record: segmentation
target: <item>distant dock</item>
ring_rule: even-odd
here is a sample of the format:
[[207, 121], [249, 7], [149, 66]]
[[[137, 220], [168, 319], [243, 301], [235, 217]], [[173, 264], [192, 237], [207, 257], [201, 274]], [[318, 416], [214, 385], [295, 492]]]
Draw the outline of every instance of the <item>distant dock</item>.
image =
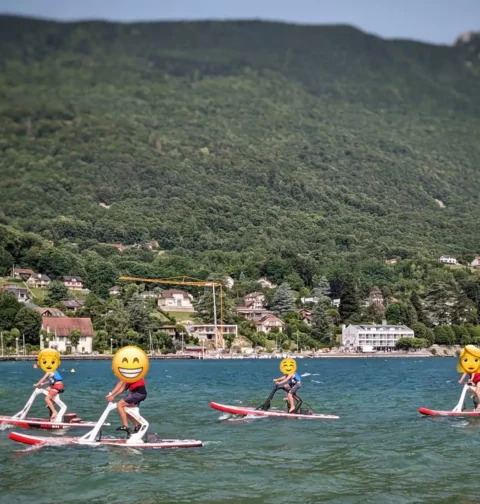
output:
[[[299, 359], [359, 359], [374, 358], [378, 359], [393, 358], [417, 358], [448, 357], [452, 355], [433, 355], [429, 353], [403, 352], [389, 352], [387, 353], [323, 353], [312, 355], [301, 355], [289, 354], [288, 358]], [[285, 355], [260, 354], [252, 355], [225, 354], [221, 355], [207, 354], [203, 357], [201, 354], [167, 354], [165, 355], [149, 355], [149, 360], [207, 360], [211, 361], [222, 360], [261, 360], [284, 359]], [[111, 361], [112, 355], [61, 355], [61, 361]], [[38, 359], [36, 355], [11, 355], [7, 356], [0, 356], [0, 362], [34, 362]]]
[[[111, 355], [61, 355], [61, 361], [111, 361], [113, 356]], [[185, 355], [149, 355], [150, 360], [197, 360], [202, 357], [195, 355]], [[10, 355], [8, 356], [0, 356], [0, 362], [19, 362], [24, 361], [37, 362], [37, 355]]]

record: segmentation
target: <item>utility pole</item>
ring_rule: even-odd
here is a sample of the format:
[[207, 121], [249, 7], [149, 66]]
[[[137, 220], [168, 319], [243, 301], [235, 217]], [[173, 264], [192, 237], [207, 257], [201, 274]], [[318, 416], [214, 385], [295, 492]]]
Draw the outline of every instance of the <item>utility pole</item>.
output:
[[113, 356], [113, 338], [111, 338], [111, 353]]
[[16, 339], [16, 355], [18, 355], [18, 337], [14, 338]]
[[2, 358], [4, 355], [4, 351], [3, 336], [3, 332], [0, 332], [1, 344]]
[[215, 341], [215, 349], [218, 350], [218, 336], [217, 323], [216, 304], [215, 288], [215, 284], [213, 283], [212, 282], [213, 296], [213, 309], [214, 321]]
[[22, 333], [23, 341], [23, 353], [25, 357], [26, 354], [25, 341], [25, 337], [24, 333]]
[[182, 330], [181, 333], [180, 332], [182, 339], [182, 354], [184, 350], [184, 333]]

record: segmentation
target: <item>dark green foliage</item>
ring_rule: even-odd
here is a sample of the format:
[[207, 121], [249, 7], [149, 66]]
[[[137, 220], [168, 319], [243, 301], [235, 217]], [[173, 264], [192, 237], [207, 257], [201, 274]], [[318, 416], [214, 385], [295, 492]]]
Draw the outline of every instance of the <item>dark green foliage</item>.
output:
[[93, 258], [86, 264], [88, 283], [89, 288], [96, 294], [101, 297], [108, 297], [108, 291], [116, 282], [118, 277], [118, 273], [114, 265], [107, 261], [100, 258]]
[[70, 333], [69, 340], [70, 345], [72, 346], [75, 352], [80, 341], [81, 336], [81, 332], [77, 329], [72, 329]]
[[312, 322], [311, 335], [313, 339], [325, 345], [331, 345], [332, 341], [332, 330], [333, 326], [332, 322], [328, 313], [328, 307], [325, 302], [319, 302], [315, 307], [312, 314]]
[[101, 352], [105, 352], [110, 349], [110, 347], [111, 343], [107, 332], [103, 330], [100, 330], [95, 332], [93, 340], [93, 350], [96, 351]]
[[282, 283], [278, 288], [272, 301], [271, 308], [274, 313], [279, 316], [283, 316], [290, 312], [294, 311], [294, 298], [293, 293], [288, 283]]
[[235, 335], [233, 334], [227, 334], [223, 336], [226, 344], [226, 348], [229, 349], [233, 348], [232, 347], [233, 342], [235, 338]]
[[458, 344], [464, 346], [472, 343], [472, 338], [468, 330], [465, 326], [461, 326], [455, 325], [452, 328], [455, 334], [456, 342]]
[[430, 344], [427, 339], [419, 338], [401, 338], [397, 341], [395, 346], [397, 350], [403, 350], [418, 349], [427, 348]]
[[61, 301], [70, 298], [68, 288], [64, 284], [57, 280], [53, 280], [48, 287], [47, 293], [45, 301], [48, 306], [52, 306]]
[[9, 330], [15, 327], [15, 319], [18, 312], [23, 306], [14, 296], [0, 291], [0, 329]]
[[[402, 41], [385, 41], [348, 27], [300, 27], [271, 23], [248, 22], [115, 25], [103, 23], [57, 23], [2, 17], [0, 21], [1, 93], [0, 149], [2, 221], [43, 235], [46, 239], [134, 244], [157, 238], [162, 249], [197, 255], [206, 250], [267, 252], [274, 257], [260, 269], [279, 284], [293, 270], [309, 288], [321, 265], [346, 260], [436, 256], [445, 251], [470, 255], [480, 250], [479, 234], [475, 232], [480, 184], [477, 175], [480, 80], [477, 65], [467, 66], [462, 51]], [[68, 257], [52, 257], [47, 251], [36, 263], [47, 275], [82, 274]], [[371, 280], [381, 287], [388, 278], [389, 269], [378, 265]], [[250, 266], [241, 269], [247, 277], [257, 276]], [[439, 208], [434, 199], [444, 201], [446, 208]], [[14, 243], [5, 250], [14, 257]]]
[[[6, 275], [12, 265], [31, 267], [55, 279], [63, 275], [79, 275], [93, 293], [104, 299], [120, 275], [156, 278], [184, 275], [205, 279], [213, 272], [240, 280], [242, 284], [224, 299], [226, 322], [235, 297], [259, 288], [251, 283], [262, 275], [279, 285], [287, 282], [300, 293], [309, 291], [342, 298], [340, 314], [343, 321], [380, 319], [380, 312], [362, 313], [359, 302], [377, 285], [385, 297], [397, 296], [401, 308], [394, 318], [409, 325], [417, 319], [425, 325], [476, 322], [480, 305], [480, 284], [477, 274], [447, 269], [433, 260], [445, 252], [469, 262], [480, 251], [478, 154], [480, 147], [480, 76], [478, 62], [468, 62], [462, 50], [403, 41], [385, 41], [348, 27], [303, 27], [261, 22], [116, 24], [100, 23], [55, 23], [0, 16], [0, 175], [0, 274]], [[124, 306], [103, 307], [95, 302], [85, 309], [94, 319], [97, 330], [105, 329], [119, 341], [131, 330], [130, 338], [145, 341], [145, 330], [132, 328]], [[12, 328], [12, 307], [0, 315], [0, 322]], [[104, 244], [117, 242], [138, 247], [121, 252]], [[148, 240], [157, 240], [164, 255], [148, 249]], [[383, 260], [396, 257], [396, 267], [385, 266]], [[294, 305], [288, 301], [278, 313], [284, 314]], [[130, 291], [123, 300], [126, 305], [134, 293]], [[271, 303], [274, 292], [264, 294]]]
[[435, 337], [435, 343], [437, 344], [452, 345], [456, 343], [456, 338], [454, 330], [449, 326], [444, 326], [438, 325], [433, 330]]
[[435, 335], [432, 329], [427, 327], [423, 323], [419, 322], [415, 322], [409, 327], [414, 330], [414, 333], [416, 338], [425, 339], [429, 342], [429, 345], [432, 345], [435, 341]]
[[129, 318], [129, 327], [133, 330], [138, 334], [142, 336], [144, 340], [147, 340], [148, 332], [150, 329], [150, 320], [149, 313], [142, 298], [138, 295], [134, 295], [127, 304], [126, 308]]
[[357, 286], [355, 282], [351, 278], [343, 283], [341, 293], [340, 302], [340, 306], [339, 311], [343, 321], [346, 321], [359, 312], [360, 307], [360, 303]]
[[387, 308], [385, 312], [385, 316], [388, 322], [394, 324], [403, 324], [409, 326], [409, 327], [417, 321], [417, 315], [416, 311], [411, 302], [407, 301], [399, 303], [391, 303]]
[[0, 276], [8, 276], [12, 270], [12, 269], [14, 262], [12, 255], [8, 252], [2, 248], [0, 248]]
[[21, 335], [25, 337], [25, 344], [39, 345], [39, 337], [42, 321], [41, 315], [34, 309], [26, 307], [22, 307], [17, 313], [15, 318], [14, 325], [20, 332]]
[[423, 324], [428, 324], [429, 322], [424, 310], [422, 303], [417, 291], [413, 291], [410, 297], [410, 301], [416, 312], [417, 316], [418, 322], [421, 322]]

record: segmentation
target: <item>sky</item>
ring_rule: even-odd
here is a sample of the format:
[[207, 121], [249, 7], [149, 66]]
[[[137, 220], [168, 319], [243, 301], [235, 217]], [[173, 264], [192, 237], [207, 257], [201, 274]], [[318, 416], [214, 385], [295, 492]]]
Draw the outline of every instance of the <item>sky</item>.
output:
[[209, 19], [258, 19], [282, 21], [306, 24], [350, 24], [370, 33], [386, 38], [400, 38], [417, 40], [439, 44], [451, 44], [460, 33], [471, 30], [480, 31], [480, 0], [0, 0], [0, 14], [13, 14], [66, 21], [92, 19], [99, 19], [124, 22], [139, 21]]

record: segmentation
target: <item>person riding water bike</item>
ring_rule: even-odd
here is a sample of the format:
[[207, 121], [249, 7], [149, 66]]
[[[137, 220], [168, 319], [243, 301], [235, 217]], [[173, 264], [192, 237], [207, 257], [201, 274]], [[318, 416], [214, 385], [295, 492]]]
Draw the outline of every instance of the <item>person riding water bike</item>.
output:
[[[127, 414], [125, 410], [126, 407], [138, 407], [140, 403], [145, 400], [147, 396], [146, 383], [144, 379], [141, 379], [133, 383], [127, 383], [121, 380], [117, 384], [113, 390], [106, 397], [107, 401], [112, 402], [115, 398], [126, 390], [128, 391], [126, 396], [118, 402], [117, 407], [119, 415], [122, 421], [122, 426], [115, 430], [125, 431], [128, 435], [131, 432], [128, 424]], [[134, 432], [138, 432], [140, 425], [135, 419], [131, 418], [134, 425]]]
[[59, 372], [55, 370], [54, 372], [47, 372], [40, 381], [35, 384], [34, 383], [34, 387], [40, 387], [48, 382], [51, 386], [47, 387], [48, 393], [49, 394], [45, 397], [45, 401], [50, 411], [50, 420], [57, 415], [54, 404], [54, 400], [58, 393], [64, 393], [64, 388], [63, 379]]
[[283, 388], [287, 393], [287, 399], [289, 403], [289, 413], [294, 413], [296, 409], [295, 405], [294, 400], [296, 393], [301, 387], [301, 378], [298, 372], [294, 371], [295, 372], [290, 373], [279, 378], [272, 380], [277, 386], [277, 388]]

